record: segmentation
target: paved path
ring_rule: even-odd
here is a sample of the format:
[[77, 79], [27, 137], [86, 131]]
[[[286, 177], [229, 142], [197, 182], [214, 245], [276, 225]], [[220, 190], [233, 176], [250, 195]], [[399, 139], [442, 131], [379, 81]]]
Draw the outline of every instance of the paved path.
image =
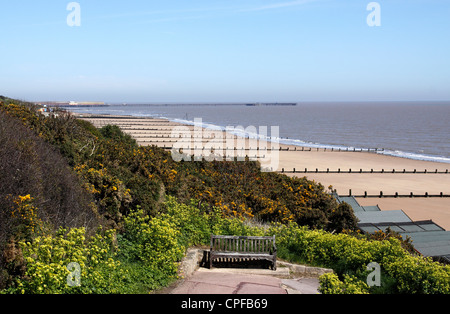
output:
[[319, 279], [317, 278], [299, 278], [297, 279], [283, 279], [282, 282], [283, 286], [286, 287], [286, 291], [290, 294], [318, 294], [319, 283]]
[[317, 278], [282, 279], [276, 276], [285, 276], [283, 270], [275, 272], [270, 270], [252, 269], [213, 269], [199, 268], [192, 276], [182, 282], [169, 293], [174, 294], [289, 294], [316, 294], [319, 284]]

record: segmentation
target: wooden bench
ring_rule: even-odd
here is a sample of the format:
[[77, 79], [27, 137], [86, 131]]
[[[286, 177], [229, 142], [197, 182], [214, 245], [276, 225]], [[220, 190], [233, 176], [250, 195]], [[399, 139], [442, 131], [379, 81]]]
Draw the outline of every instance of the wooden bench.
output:
[[277, 251], [275, 241], [275, 236], [271, 237], [243, 236], [229, 236], [211, 235], [211, 242], [209, 264], [210, 268], [212, 268], [213, 261], [219, 259], [227, 259], [232, 261], [236, 261], [245, 259], [252, 260], [266, 260], [272, 262], [272, 269], [276, 271], [276, 256]]

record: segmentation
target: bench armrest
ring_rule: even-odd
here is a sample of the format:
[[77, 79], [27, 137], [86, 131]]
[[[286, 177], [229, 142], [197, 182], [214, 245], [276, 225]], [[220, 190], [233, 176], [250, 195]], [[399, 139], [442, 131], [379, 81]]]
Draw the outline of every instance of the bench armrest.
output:
[[275, 236], [273, 236], [273, 245], [274, 253], [278, 252], [277, 251], [276, 242]]

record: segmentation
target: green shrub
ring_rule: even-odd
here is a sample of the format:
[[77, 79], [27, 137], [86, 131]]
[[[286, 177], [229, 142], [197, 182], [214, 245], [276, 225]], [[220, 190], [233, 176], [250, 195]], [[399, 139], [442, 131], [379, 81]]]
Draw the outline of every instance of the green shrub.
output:
[[[23, 277], [17, 278], [13, 286], [4, 292], [8, 293], [31, 294], [61, 294], [84, 293], [118, 293], [121, 289], [121, 282], [125, 276], [119, 272], [120, 263], [114, 259], [115, 253], [114, 239], [115, 235], [114, 230], [110, 230], [103, 234], [99, 233], [87, 240], [84, 228], [74, 229], [69, 231], [62, 229], [54, 236], [49, 235], [37, 237], [31, 242], [21, 242], [20, 246], [26, 266], [26, 271]], [[72, 272], [67, 267], [72, 263], [76, 263], [80, 268], [79, 286], [67, 284]]]
[[108, 125], [100, 129], [100, 133], [107, 139], [112, 139], [116, 141], [116, 142], [120, 142], [125, 143], [131, 147], [135, 147], [137, 146], [136, 142], [130, 135], [123, 133], [119, 127], [115, 125]]
[[208, 243], [211, 232], [211, 226], [210, 221], [218, 221], [212, 217], [220, 214], [216, 211], [209, 214], [203, 209], [203, 210], [195, 206], [178, 203], [174, 197], [169, 197], [165, 204], [165, 212], [162, 216], [162, 218], [172, 222], [175, 227], [180, 231], [179, 241], [186, 247]]
[[323, 294], [369, 294], [369, 288], [367, 284], [359, 280], [355, 277], [347, 275], [344, 275], [344, 279], [342, 282], [337, 275], [333, 273], [328, 273], [321, 276], [319, 281], [320, 285], [319, 291]]
[[396, 279], [398, 292], [403, 293], [414, 294], [418, 293], [423, 294], [450, 294], [450, 266], [448, 265], [444, 266], [432, 261], [431, 258], [425, 258], [417, 256], [406, 255], [402, 258], [397, 259], [393, 256], [389, 258], [388, 262], [384, 266], [387, 272]]
[[176, 278], [177, 275], [178, 263], [184, 255], [185, 249], [180, 240], [181, 233], [173, 222], [163, 217], [155, 217], [151, 218], [143, 213], [142, 209], [138, 209], [127, 216], [124, 220], [124, 233], [123, 238], [128, 242], [126, 255], [129, 261], [134, 261], [141, 262], [154, 272], [160, 274], [169, 281]]
[[[412, 255], [405, 250], [398, 239], [392, 238], [382, 241], [369, 240], [345, 234], [333, 234], [318, 230], [310, 230], [293, 224], [288, 225], [274, 225], [269, 232], [277, 235], [277, 245], [280, 256], [293, 261], [319, 266], [332, 268], [338, 277], [342, 279], [345, 287], [349, 283], [355, 283], [356, 279], [364, 283], [367, 279], [368, 272], [366, 268], [369, 263], [376, 262], [381, 266], [381, 287], [371, 287], [368, 291], [379, 293], [450, 293], [450, 266], [445, 266], [435, 262], [428, 258]], [[328, 290], [333, 283], [337, 283], [339, 290], [343, 284], [338, 282], [331, 275], [327, 275], [324, 279], [327, 286], [323, 288]]]

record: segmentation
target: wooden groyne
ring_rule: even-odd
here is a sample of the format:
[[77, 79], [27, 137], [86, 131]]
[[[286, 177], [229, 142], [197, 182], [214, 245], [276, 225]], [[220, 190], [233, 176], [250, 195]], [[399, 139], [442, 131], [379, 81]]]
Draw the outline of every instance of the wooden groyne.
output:
[[350, 197], [352, 196], [356, 198], [450, 198], [450, 194], [446, 194], [443, 192], [439, 192], [441, 193], [434, 194], [427, 192], [420, 194], [422, 193], [415, 193], [411, 192], [408, 194], [401, 194], [397, 192], [393, 194], [387, 194], [382, 191], [381, 190], [379, 194], [368, 194], [366, 190], [363, 195], [353, 195], [351, 190], [350, 190], [348, 195], [341, 195], [339, 196], [346, 197]]
[[283, 167], [282, 170], [276, 172], [281, 173], [319, 173], [342, 174], [384, 174], [449, 174], [449, 170], [447, 169], [444, 171], [436, 169], [431, 171], [426, 169], [424, 170], [416, 170], [418, 169], [408, 170], [405, 169], [399, 170], [394, 169], [390, 170], [384, 170], [386, 169], [376, 170], [372, 169], [368, 170], [359, 169], [359, 170], [352, 169], [344, 170], [339, 169], [335, 170], [331, 170], [328, 168], [325, 170], [320, 170], [317, 168], [313, 170], [306, 168], [303, 170], [293, 168], [293, 170], [286, 170]]

